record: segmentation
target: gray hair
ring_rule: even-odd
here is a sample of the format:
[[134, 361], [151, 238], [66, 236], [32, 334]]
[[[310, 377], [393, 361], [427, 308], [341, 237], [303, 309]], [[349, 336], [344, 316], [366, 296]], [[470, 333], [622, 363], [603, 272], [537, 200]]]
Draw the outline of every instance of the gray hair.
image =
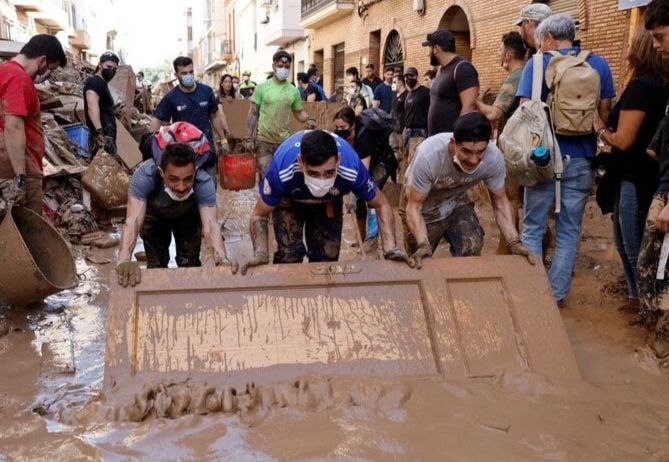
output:
[[535, 39], [539, 45], [548, 34], [556, 40], [563, 40], [574, 41], [576, 33], [576, 26], [572, 17], [564, 14], [556, 14], [548, 17], [539, 24], [535, 31]]

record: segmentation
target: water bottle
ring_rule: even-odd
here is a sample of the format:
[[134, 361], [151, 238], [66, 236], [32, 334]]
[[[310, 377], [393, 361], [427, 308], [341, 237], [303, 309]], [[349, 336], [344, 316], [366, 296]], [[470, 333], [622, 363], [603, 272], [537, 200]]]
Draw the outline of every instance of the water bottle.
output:
[[372, 239], [377, 237], [379, 233], [378, 223], [376, 211], [375, 209], [368, 209], [368, 212], [366, 226], [366, 240]]
[[538, 146], [533, 149], [530, 158], [534, 161], [537, 166], [542, 167], [546, 167], [549, 163], [551, 158], [550, 154], [550, 150], [547, 148], [542, 146]]

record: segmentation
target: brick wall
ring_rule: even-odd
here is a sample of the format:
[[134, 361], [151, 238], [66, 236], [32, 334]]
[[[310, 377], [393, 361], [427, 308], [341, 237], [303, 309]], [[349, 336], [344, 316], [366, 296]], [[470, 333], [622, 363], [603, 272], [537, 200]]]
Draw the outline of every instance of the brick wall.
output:
[[[332, 92], [332, 45], [344, 42], [346, 50], [346, 67], [355, 65], [360, 68], [369, 60], [369, 33], [381, 29], [381, 60], [383, 55], [386, 39], [391, 30], [396, 29], [401, 37], [404, 50], [405, 67], [416, 66], [421, 74], [430, 68], [427, 50], [421, 46], [426, 34], [440, 27], [442, 19], [449, 8], [460, 7], [465, 11], [469, 24], [472, 49], [472, 61], [479, 71], [482, 92], [489, 88], [496, 90], [505, 76], [499, 65], [499, 50], [501, 37], [504, 33], [518, 29], [513, 23], [522, 7], [527, 4], [527, 0], [498, 0], [494, 2], [482, 0], [433, 0], [426, 2], [427, 8], [426, 14], [420, 15], [412, 10], [412, 0], [385, 0], [369, 7], [366, 16], [360, 18], [356, 11], [334, 22], [315, 30], [310, 30], [310, 60], [315, 50], [324, 49], [324, 83], [327, 91]], [[595, 51], [609, 60], [616, 84], [620, 87], [623, 58], [628, 37], [629, 12], [617, 12], [617, 2], [610, 0], [581, 0], [579, 19], [583, 29], [580, 33], [583, 48]]]

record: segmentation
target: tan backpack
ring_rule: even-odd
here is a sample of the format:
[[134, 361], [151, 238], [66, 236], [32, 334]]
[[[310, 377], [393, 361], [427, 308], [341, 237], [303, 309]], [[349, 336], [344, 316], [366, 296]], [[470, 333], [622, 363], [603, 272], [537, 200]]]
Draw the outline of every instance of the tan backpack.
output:
[[557, 51], [551, 51], [552, 58], [547, 67], [545, 80], [549, 90], [548, 104], [551, 110], [555, 131], [558, 135], [573, 136], [587, 135], [593, 133], [593, 123], [600, 99], [601, 83], [599, 73], [586, 62], [592, 52], [586, 51], [580, 51], [577, 55], [571, 54], [564, 55]]

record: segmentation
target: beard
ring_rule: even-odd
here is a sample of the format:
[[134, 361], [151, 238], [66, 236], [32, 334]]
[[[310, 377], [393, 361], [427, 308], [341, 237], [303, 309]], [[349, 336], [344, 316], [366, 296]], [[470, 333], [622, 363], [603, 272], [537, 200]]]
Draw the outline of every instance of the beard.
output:
[[436, 66], [440, 65], [440, 63], [436, 56], [432, 53], [430, 53], [430, 65], [432, 66]]

